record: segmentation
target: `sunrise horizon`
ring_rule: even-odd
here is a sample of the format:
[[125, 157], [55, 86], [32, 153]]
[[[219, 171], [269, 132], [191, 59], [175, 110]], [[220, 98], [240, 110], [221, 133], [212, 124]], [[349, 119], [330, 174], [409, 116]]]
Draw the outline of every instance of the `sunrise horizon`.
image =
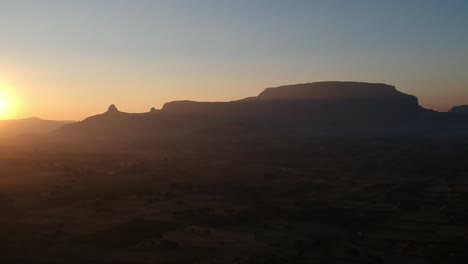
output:
[[[336, 80], [321, 80], [317, 81], [298, 82], [286, 84], [272, 85], [259, 89], [252, 94], [240, 95], [236, 98], [229, 98], [221, 95], [219, 98], [205, 99], [200, 96], [192, 98], [176, 98], [163, 102], [161, 101], [154, 104], [134, 106], [135, 107], [129, 107], [129, 102], [118, 101], [122, 104], [115, 103], [110, 100], [107, 103], [103, 101], [101, 105], [92, 109], [94, 112], [90, 110], [84, 110], [80, 112], [75, 112], [71, 115], [43, 114], [32, 113], [30, 114], [22, 113], [27, 107], [20, 104], [26, 101], [19, 99], [18, 95], [14, 94], [14, 90], [10, 89], [0, 89], [0, 116], [0, 120], [11, 120], [35, 118], [39, 118], [45, 120], [74, 121], [79, 121], [91, 116], [104, 112], [110, 104], [117, 105], [120, 111], [128, 113], [142, 113], [149, 112], [151, 108], [160, 109], [167, 103], [175, 101], [187, 101], [185, 100], [204, 102], [226, 102], [240, 100], [254, 96], [256, 96], [265, 89], [272, 87], [276, 87], [284, 85], [291, 85], [303, 83], [310, 83], [336, 81]], [[411, 94], [418, 97], [420, 105], [425, 108], [441, 112], [447, 112], [454, 107], [459, 105], [448, 105], [446, 104], [443, 106], [439, 103], [430, 104], [425, 104], [417, 94]], [[340, 82], [362, 82], [357, 80], [338, 80]], [[394, 86], [398, 91], [402, 92], [409, 93], [390, 83], [385, 83]], [[385, 82], [375, 82], [361, 81], [367, 83], [383, 83]], [[439, 99], [444, 102], [444, 97]], [[63, 109], [65, 112], [69, 109]], [[446, 97], [450, 98], [450, 94]]]
[[79, 120], [100, 112], [107, 104], [114, 103], [127, 112], [143, 112], [152, 107], [160, 108], [164, 103], [176, 100], [215, 101], [230, 101], [256, 95], [267, 87], [308, 82], [343, 80], [391, 84], [401, 91], [418, 97], [421, 105], [426, 108], [446, 112], [454, 106], [468, 104], [468, 75], [466, 69], [468, 38], [464, 31], [468, 24], [465, 14], [468, 4], [463, 1], [454, 0], [447, 4], [432, 0], [396, 3], [376, 3], [366, 0], [355, 4], [337, 0], [329, 1], [293, 1], [286, 5], [278, 1], [204, 1], [197, 3], [182, 1], [116, 1], [111, 3], [100, 1], [60, 1], [49, 0], [39, 3], [20, 1], [0, 1], [0, 28], [3, 40], [0, 44], [0, 92], [6, 93], [0, 104], [0, 119], [26, 118], [33, 116], [57, 120]]
[[314, 263], [425, 264], [468, 263], [468, 45], [468, 0], [54, 0], [0, 0], [0, 264], [310, 264]]

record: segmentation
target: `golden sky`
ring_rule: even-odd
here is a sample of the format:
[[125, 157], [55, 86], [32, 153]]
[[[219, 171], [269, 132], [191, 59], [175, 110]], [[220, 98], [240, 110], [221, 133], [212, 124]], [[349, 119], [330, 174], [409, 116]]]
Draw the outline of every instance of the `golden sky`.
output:
[[152, 107], [160, 108], [166, 101], [178, 100], [227, 101], [257, 95], [265, 88], [279, 85], [331, 80], [346, 81], [380, 82], [395, 85], [400, 91], [418, 96], [423, 107], [446, 111], [454, 105], [468, 104], [468, 35], [465, 30], [468, 26], [468, 2], [464, 1], [394, 1], [341, 1], [337, 0], [297, 1], [256, 0], [222, 1], [203, 0], [199, 1], [79, 1], [63, 0], [25, 1], [0, 1], [0, 92], [9, 106], [1, 118], [41, 117], [47, 119], [78, 120], [105, 111], [110, 104], [115, 104], [124, 112], [146, 112]]

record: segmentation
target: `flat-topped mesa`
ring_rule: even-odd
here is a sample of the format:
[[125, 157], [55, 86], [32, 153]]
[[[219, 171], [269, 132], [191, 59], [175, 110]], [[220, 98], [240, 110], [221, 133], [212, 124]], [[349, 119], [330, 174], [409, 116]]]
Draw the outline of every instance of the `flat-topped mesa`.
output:
[[399, 92], [394, 86], [378, 83], [346, 82], [331, 81], [333, 82], [323, 82], [289, 85], [266, 89], [256, 97], [252, 97], [237, 101], [227, 102], [203, 102], [179, 101], [168, 103], [163, 106], [162, 112], [170, 114], [208, 116], [243, 115], [264, 117], [269, 116], [287, 118], [301, 117], [302, 118], [315, 116], [322, 118], [334, 116], [338, 117], [359, 116], [377, 116], [383, 114], [388, 117], [417, 113], [421, 109], [417, 97]]
[[292, 85], [288, 85], [265, 89], [256, 99], [259, 100], [354, 100], [383, 98], [390, 99], [388, 98], [401, 97], [412, 98], [415, 103], [417, 103], [417, 98], [397, 91], [395, 87], [390, 85], [379, 83], [347, 82], [329, 81], [327, 82], [318, 82]]
[[455, 106], [451, 109], [450, 110], [449, 112], [451, 113], [464, 114], [468, 115], [468, 105], [461, 105], [459, 106]]

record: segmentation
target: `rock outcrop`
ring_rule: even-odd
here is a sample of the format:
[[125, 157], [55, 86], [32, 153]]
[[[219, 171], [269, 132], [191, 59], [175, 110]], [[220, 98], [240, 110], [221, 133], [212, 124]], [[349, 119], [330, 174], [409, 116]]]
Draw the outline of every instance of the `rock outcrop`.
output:
[[113, 104], [111, 104], [108, 108], [107, 113], [111, 114], [118, 113], [120, 112], [117, 107]]

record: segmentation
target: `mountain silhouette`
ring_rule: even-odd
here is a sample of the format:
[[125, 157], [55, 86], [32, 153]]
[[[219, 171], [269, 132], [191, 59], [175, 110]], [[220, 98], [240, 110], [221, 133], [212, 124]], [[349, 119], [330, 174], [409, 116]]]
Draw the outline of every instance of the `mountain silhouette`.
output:
[[289, 119], [294, 118], [317, 119], [358, 119], [374, 117], [378, 119], [394, 117], [400, 114], [409, 115], [414, 115], [422, 109], [419, 105], [416, 97], [399, 92], [392, 86], [384, 84], [379, 84], [352, 82], [319, 82], [312, 83], [282, 86], [273, 88], [268, 88], [257, 96], [237, 101], [212, 103], [206, 102], [181, 101], [171, 102], [163, 105], [162, 112], [169, 115], [202, 116], [242, 116], [268, 118], [276, 118]]
[[115, 114], [120, 112], [114, 104], [113, 104], [109, 106], [108, 109], [107, 113], [110, 114]]
[[302, 100], [306, 99], [311, 100], [348, 100], [355, 99], [359, 100], [367, 98], [384, 98], [387, 100], [391, 98], [404, 97], [413, 103], [417, 104], [417, 98], [397, 91], [395, 87], [390, 85], [377, 83], [347, 82], [342, 82], [330, 81], [328, 82], [320, 82], [282, 86], [278, 87], [265, 89], [257, 98], [261, 100]]
[[448, 112], [452, 113], [463, 114], [467, 114], [468, 116], [468, 105], [463, 105], [459, 106], [456, 106], [449, 110], [451, 111]]
[[211, 102], [177, 101], [166, 103], [160, 111], [152, 108], [150, 112], [137, 114], [121, 112], [112, 104], [105, 113], [87, 118], [81, 122], [65, 125], [53, 133], [58, 136], [72, 138], [124, 139], [184, 139], [204, 137], [209, 138], [233, 138], [251, 136], [265, 137], [276, 136], [284, 136], [305, 137], [316, 134], [343, 134], [370, 135], [374, 134], [393, 135], [404, 133], [432, 132], [441, 134], [440, 128], [452, 129], [460, 124], [466, 124], [465, 119], [461, 120], [457, 117], [425, 109], [419, 105], [417, 97], [400, 92], [394, 86], [378, 83], [348, 82], [319, 82], [275, 87], [266, 89], [257, 96], [229, 102]]

